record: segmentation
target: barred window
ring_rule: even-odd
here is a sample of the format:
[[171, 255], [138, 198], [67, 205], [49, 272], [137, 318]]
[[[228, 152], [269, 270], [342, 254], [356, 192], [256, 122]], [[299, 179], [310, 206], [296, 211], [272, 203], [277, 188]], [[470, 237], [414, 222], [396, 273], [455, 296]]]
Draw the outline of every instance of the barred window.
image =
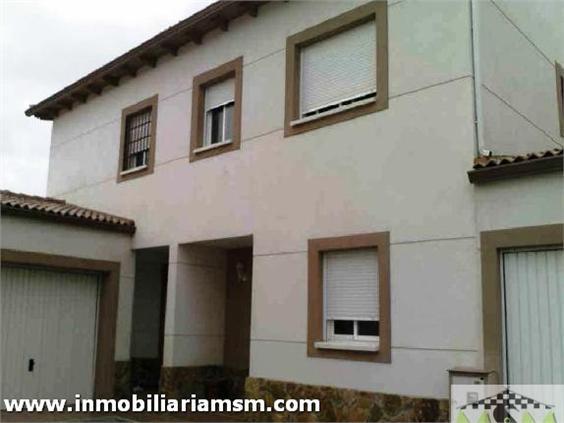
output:
[[151, 136], [151, 128], [152, 106], [150, 106], [126, 117], [126, 122], [125, 145], [124, 147], [123, 166], [122, 170], [125, 171], [141, 167], [147, 166], [148, 164]]

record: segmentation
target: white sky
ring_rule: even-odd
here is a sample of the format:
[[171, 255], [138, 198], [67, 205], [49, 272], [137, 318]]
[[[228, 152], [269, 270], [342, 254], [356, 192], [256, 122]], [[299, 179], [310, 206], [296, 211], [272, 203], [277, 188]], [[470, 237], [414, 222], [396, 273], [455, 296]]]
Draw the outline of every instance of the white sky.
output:
[[0, 116], [0, 188], [20, 192], [44, 195], [46, 191], [51, 122], [25, 116], [24, 112], [30, 104], [36, 103], [161, 31], [210, 4], [210, 0], [0, 0], [0, 49], [1, 53], [0, 86], [1, 99]]

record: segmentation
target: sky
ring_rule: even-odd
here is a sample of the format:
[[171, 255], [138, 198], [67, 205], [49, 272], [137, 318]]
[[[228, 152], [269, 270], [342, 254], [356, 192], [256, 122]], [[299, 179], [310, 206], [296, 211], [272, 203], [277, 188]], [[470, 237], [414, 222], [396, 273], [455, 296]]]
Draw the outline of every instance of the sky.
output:
[[35, 104], [161, 31], [210, 4], [210, 0], [0, 0], [0, 160], [0, 189], [39, 195], [46, 194], [51, 122], [25, 116], [24, 112], [30, 104]]

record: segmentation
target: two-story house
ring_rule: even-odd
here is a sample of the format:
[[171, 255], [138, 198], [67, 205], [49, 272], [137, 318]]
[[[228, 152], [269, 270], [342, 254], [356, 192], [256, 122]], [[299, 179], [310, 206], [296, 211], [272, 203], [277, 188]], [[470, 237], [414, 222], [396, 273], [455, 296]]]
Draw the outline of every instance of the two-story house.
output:
[[[3, 283], [14, 287], [2, 293], [13, 304], [25, 303], [17, 285], [33, 291], [37, 279], [46, 280], [40, 292], [68, 292], [78, 285], [57, 283], [47, 270], [29, 270], [33, 264], [64, 272], [80, 270], [80, 289], [69, 295], [71, 307], [45, 304], [42, 324], [64, 327], [64, 317], [73, 314], [80, 342], [68, 335], [68, 349], [47, 337], [31, 357], [25, 343], [42, 329], [11, 333], [4, 355], [13, 358], [9, 382], [12, 397], [31, 391], [42, 397], [59, 397], [75, 392], [98, 396], [156, 390], [176, 395], [322, 398], [319, 420], [446, 420], [450, 380], [525, 383], [564, 383], [564, 287], [562, 149], [564, 130], [563, 108], [564, 8], [557, 2], [390, 0], [386, 1], [218, 2], [182, 21], [37, 104], [25, 113], [52, 122], [48, 196], [83, 205], [69, 220], [62, 207], [56, 221], [37, 221], [49, 214], [55, 200], [17, 198], [4, 206]], [[111, 217], [105, 228], [92, 227], [91, 208], [134, 220]], [[34, 320], [20, 313], [26, 327], [36, 328]], [[48, 383], [58, 365], [57, 384]], [[35, 214], [25, 204], [39, 202]]]

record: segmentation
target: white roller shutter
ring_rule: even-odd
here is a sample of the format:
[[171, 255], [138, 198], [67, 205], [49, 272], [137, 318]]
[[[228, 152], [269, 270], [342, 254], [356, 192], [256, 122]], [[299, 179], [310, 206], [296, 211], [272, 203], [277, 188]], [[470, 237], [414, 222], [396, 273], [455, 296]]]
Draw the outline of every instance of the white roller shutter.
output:
[[329, 252], [323, 253], [323, 271], [325, 302], [325, 317], [329, 320], [379, 320], [378, 283], [378, 272], [377, 249], [364, 249]]
[[564, 250], [548, 250], [546, 251], [531, 251], [507, 252], [503, 254], [503, 277], [505, 316], [505, 365], [507, 382], [513, 384], [564, 384]]
[[375, 20], [363, 24], [311, 45], [301, 48], [300, 92], [301, 114], [309, 112], [331, 104], [356, 97], [360, 95], [376, 91], [376, 33]]
[[75, 394], [79, 394], [84, 398], [93, 398], [95, 362], [99, 277], [94, 274], [55, 271], [31, 268], [3, 266], [1, 270], [1, 353], [2, 373], [1, 396], [5, 399], [36, 398], [58, 398], [72, 400]]
[[205, 89], [205, 110], [216, 107], [230, 101], [234, 101], [235, 86], [235, 82], [234, 78], [231, 78], [210, 86]]

